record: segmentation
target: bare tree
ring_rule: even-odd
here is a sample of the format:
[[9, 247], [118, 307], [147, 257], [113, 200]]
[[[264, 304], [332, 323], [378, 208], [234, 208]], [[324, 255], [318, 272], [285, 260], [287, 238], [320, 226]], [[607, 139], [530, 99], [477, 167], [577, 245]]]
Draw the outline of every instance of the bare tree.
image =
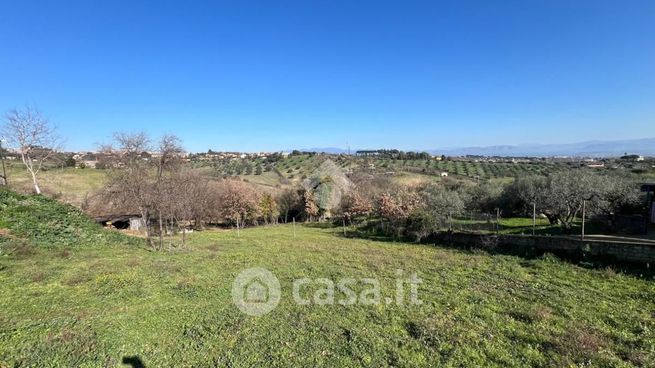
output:
[[177, 136], [168, 134], [162, 137], [159, 142], [158, 151], [159, 158], [157, 163], [158, 171], [158, 176], [161, 177], [166, 170], [171, 171], [178, 169], [181, 162], [181, 158], [184, 152], [181, 141]]
[[198, 229], [202, 229], [207, 221], [216, 221], [220, 217], [219, 194], [218, 185], [212, 181], [193, 170], [186, 168], [177, 171], [171, 178], [173, 185], [172, 205], [176, 208], [174, 212], [177, 221], [181, 224]]
[[106, 159], [107, 166], [112, 169], [109, 172], [109, 179], [104, 190], [103, 195], [109, 203], [112, 203], [114, 207], [129, 211], [135, 210], [139, 213], [148, 243], [151, 243], [150, 216], [153, 210], [152, 181], [151, 175], [152, 169], [148, 162], [142, 158], [142, 153], [148, 151], [151, 147], [149, 139], [145, 133], [130, 134], [126, 133], [115, 133], [114, 138], [114, 144], [101, 147], [102, 154]]
[[164, 234], [171, 233], [168, 224], [177, 223], [177, 218], [180, 214], [180, 207], [174, 205], [180, 202], [179, 198], [181, 194], [176, 193], [176, 189], [181, 185], [182, 181], [175, 180], [174, 173], [180, 169], [181, 157], [184, 151], [181, 145], [180, 139], [172, 135], [165, 135], [159, 141], [157, 154], [158, 158], [155, 162], [157, 173], [155, 180], [152, 187], [153, 202], [153, 206], [155, 210], [159, 227], [159, 248], [163, 249], [163, 242]]
[[3, 135], [8, 139], [9, 145], [17, 149], [20, 155], [22, 161], [31, 177], [36, 194], [41, 194], [41, 189], [39, 185], [38, 176], [45, 162], [59, 149], [60, 141], [55, 128], [43, 115], [36, 107], [27, 106], [23, 109], [13, 109], [8, 112], [5, 117], [5, 123], [2, 130]]

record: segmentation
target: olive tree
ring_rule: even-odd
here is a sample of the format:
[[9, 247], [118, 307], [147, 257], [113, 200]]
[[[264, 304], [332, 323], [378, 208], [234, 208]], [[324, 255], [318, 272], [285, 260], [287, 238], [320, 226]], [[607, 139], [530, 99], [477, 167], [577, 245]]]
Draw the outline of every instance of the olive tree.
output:
[[515, 205], [525, 212], [534, 205], [537, 211], [547, 217], [551, 224], [559, 224], [566, 229], [570, 229], [574, 219], [579, 215], [585, 201], [591, 213], [611, 215], [615, 213], [623, 206], [635, 202], [639, 196], [635, 186], [626, 179], [598, 174], [583, 170], [575, 171], [564, 171], [552, 174], [548, 177], [541, 177], [537, 176], [520, 178], [505, 188], [504, 197], [514, 199]]
[[447, 189], [439, 185], [430, 185], [422, 191], [422, 198], [426, 211], [434, 217], [436, 221], [442, 224], [449, 222], [449, 228], [452, 218], [462, 214], [466, 208], [464, 202], [456, 191]]

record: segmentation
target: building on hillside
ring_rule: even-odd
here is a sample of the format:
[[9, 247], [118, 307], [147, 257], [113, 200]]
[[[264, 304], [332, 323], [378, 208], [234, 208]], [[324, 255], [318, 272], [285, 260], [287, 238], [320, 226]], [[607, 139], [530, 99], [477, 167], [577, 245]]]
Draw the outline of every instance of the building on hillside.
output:
[[89, 196], [85, 201], [86, 202], [83, 206], [84, 212], [95, 220], [99, 224], [103, 226], [109, 227], [121, 230], [131, 230], [140, 232], [145, 230], [146, 223], [141, 216], [138, 208], [134, 205], [119, 205], [111, 199], [118, 193], [100, 193]]
[[449, 175], [449, 173], [445, 171], [444, 171], [440, 173], [440, 177], [448, 177]]
[[96, 222], [104, 226], [113, 228], [121, 230], [141, 231], [145, 229], [145, 223], [140, 215], [134, 214], [111, 214], [93, 218], [97, 221]]

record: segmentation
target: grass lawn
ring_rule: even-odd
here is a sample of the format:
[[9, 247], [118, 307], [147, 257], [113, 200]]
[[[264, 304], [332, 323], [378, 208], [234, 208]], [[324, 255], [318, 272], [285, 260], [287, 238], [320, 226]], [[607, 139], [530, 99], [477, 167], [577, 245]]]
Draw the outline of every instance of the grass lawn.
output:
[[[581, 232], [582, 219], [578, 218], [574, 219], [569, 230], [565, 230], [560, 224], [550, 224], [546, 218], [537, 217], [535, 225], [535, 235], [579, 236]], [[460, 218], [453, 220], [453, 229], [456, 231], [490, 233], [496, 233], [496, 220], [492, 213], [488, 220], [478, 219]], [[499, 234], [523, 234], [528, 235], [532, 234], [533, 228], [533, 218], [515, 217], [499, 219]], [[587, 221], [585, 228], [585, 235], [606, 235], [611, 236], [616, 234], [609, 233], [605, 227], [593, 221]], [[447, 230], [446, 226], [442, 230]]]
[[[137, 356], [148, 367], [233, 366], [240, 367], [273, 366], [316, 366], [339, 367], [372, 366], [564, 366], [568, 365], [623, 366], [652, 365], [655, 360], [655, 281], [608, 270], [590, 270], [549, 257], [529, 259], [421, 245], [341, 238], [338, 229], [297, 226], [296, 238], [290, 225], [244, 229], [238, 238], [235, 231], [208, 231], [191, 234], [187, 251], [153, 252], [134, 246], [97, 247], [92, 245], [65, 248], [39, 249], [34, 254], [0, 255], [0, 367], [27, 366], [121, 366], [122, 357]], [[423, 281], [418, 290], [422, 305], [296, 305], [291, 296], [293, 279], [305, 277], [338, 280], [343, 277], [379, 279], [383, 298], [395, 295], [396, 269], [417, 273]], [[251, 317], [240, 312], [232, 303], [231, 290], [233, 279], [244, 269], [257, 266], [271, 270], [281, 282], [282, 300], [275, 310], [261, 317]], [[361, 284], [353, 289], [358, 293], [365, 289]], [[312, 283], [308, 295], [319, 288]]]

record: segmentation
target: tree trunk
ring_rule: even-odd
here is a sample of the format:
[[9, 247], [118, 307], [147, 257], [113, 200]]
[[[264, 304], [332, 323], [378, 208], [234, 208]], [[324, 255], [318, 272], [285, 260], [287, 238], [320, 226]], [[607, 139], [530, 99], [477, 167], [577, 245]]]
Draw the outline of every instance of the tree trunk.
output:
[[546, 216], [549, 221], [550, 224], [553, 225], [557, 224], [560, 222], [559, 217], [558, 215], [554, 215], [545, 213], [544, 215]]
[[33, 167], [31, 163], [31, 157], [26, 157], [23, 153], [21, 156], [23, 162], [27, 169], [30, 173], [32, 178], [33, 185], [35, 189], [36, 194], [41, 194], [41, 190], [39, 185], [38, 182], [36, 174]]
[[149, 229], [149, 222], [148, 220], [149, 216], [147, 212], [148, 211], [140, 210], [143, 224], [142, 223], [145, 232], [146, 240], [147, 244], [151, 246], [152, 246], [151, 235]]
[[159, 248], [160, 250], [163, 249], [163, 222], [161, 212], [160, 210], [158, 214], [159, 230]]

